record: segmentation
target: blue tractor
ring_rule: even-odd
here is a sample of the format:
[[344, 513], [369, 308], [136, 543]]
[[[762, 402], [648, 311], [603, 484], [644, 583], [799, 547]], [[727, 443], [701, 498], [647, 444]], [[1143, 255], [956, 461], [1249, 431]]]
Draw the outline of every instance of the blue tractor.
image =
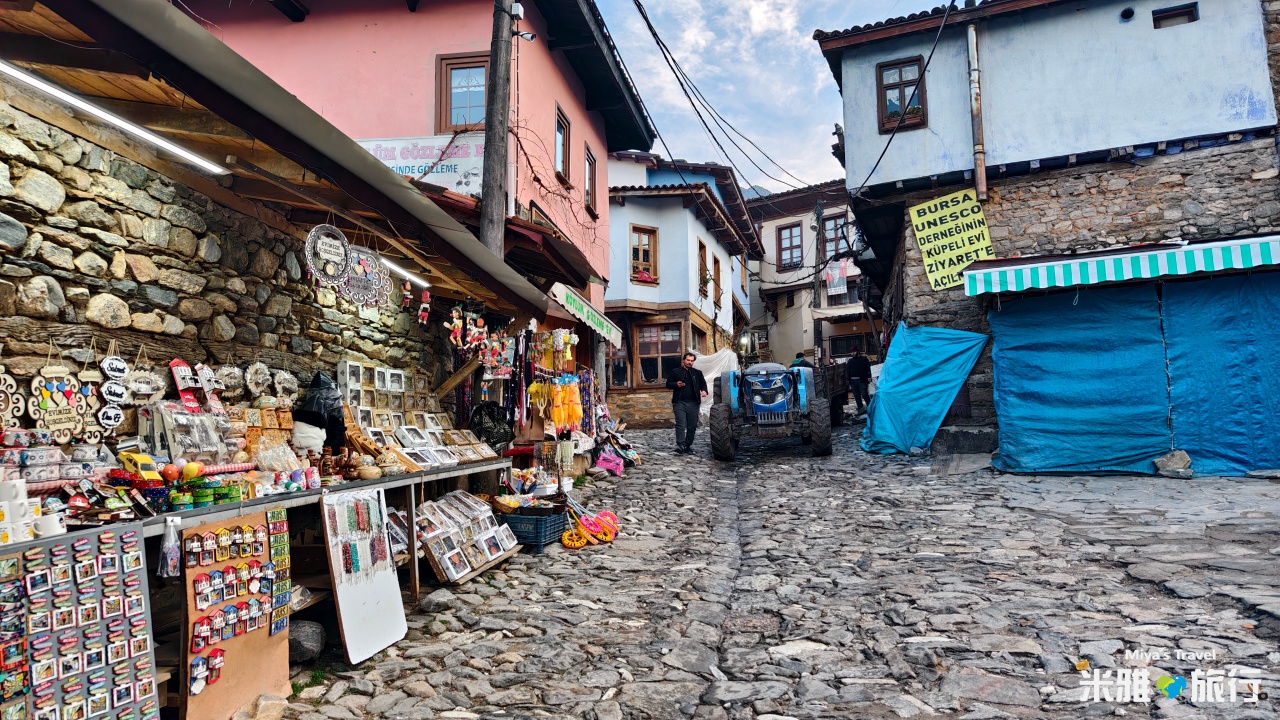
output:
[[776, 363], [757, 363], [743, 371], [735, 370], [722, 373], [714, 386], [709, 422], [711, 444], [714, 458], [728, 462], [735, 459], [739, 441], [743, 437], [778, 438], [799, 436], [804, 444], [811, 445], [813, 456], [829, 456], [832, 451], [831, 429], [832, 413], [823, 369], [798, 367], [787, 368]]

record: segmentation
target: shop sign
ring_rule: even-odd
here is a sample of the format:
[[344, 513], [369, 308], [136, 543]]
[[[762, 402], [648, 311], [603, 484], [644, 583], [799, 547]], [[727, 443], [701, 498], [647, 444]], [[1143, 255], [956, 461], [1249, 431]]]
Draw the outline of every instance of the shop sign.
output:
[[321, 224], [312, 228], [306, 239], [304, 250], [306, 263], [311, 273], [320, 283], [328, 285], [342, 285], [346, 282], [351, 261], [349, 244], [346, 237], [339, 229], [331, 225]]
[[479, 195], [481, 190], [484, 143], [484, 133], [464, 133], [433, 136], [361, 140], [356, 142], [397, 174], [411, 176], [465, 195]]
[[928, 279], [933, 290], [940, 290], [962, 285], [962, 271], [974, 262], [995, 257], [982, 207], [974, 190], [965, 189], [920, 205], [910, 207], [908, 212], [912, 223], [915, 237], [922, 254]]
[[620, 328], [609, 320], [582, 296], [562, 283], [556, 283], [550, 288], [549, 295], [574, 316], [586, 324], [599, 334], [607, 339], [614, 348], [622, 348], [622, 333]]

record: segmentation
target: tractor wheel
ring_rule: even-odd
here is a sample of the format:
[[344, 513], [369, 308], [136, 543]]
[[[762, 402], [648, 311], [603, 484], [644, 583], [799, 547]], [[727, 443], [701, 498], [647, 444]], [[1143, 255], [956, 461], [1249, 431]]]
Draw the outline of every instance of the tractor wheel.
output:
[[736, 458], [737, 441], [733, 435], [732, 419], [730, 407], [725, 403], [715, 403], [710, 410], [709, 427], [711, 445], [714, 458], [722, 461], [731, 462]]
[[831, 416], [827, 400], [815, 400], [810, 403], [810, 436], [812, 443], [812, 453], [815, 457], [832, 455], [831, 426]]

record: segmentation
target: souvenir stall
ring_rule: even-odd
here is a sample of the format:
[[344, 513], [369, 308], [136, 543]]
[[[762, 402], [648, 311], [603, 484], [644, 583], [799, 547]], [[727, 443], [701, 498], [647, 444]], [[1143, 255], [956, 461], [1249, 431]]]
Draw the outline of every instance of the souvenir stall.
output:
[[[513, 535], [490, 516], [453, 515], [458, 557], [428, 555], [428, 541], [444, 539], [420, 533], [419, 512], [428, 511], [431, 527], [442, 521], [425, 499], [443, 494], [455, 480], [480, 471], [506, 471], [511, 465], [470, 429], [458, 429], [424, 370], [349, 360], [304, 377], [260, 359], [242, 364], [191, 363], [144, 342], [128, 353], [106, 332], [79, 349], [48, 341], [46, 365], [21, 384], [0, 361], [0, 592], [6, 599], [0, 605], [0, 720], [78, 720], [97, 716], [157, 718], [162, 705], [176, 705], [189, 720], [222, 720], [262, 692], [288, 696], [290, 616], [326, 602], [350, 663], [358, 663], [402, 638], [407, 631], [400, 591], [402, 570], [415, 600], [421, 592], [420, 562], [443, 582], [460, 582], [520, 550]], [[339, 229], [321, 224], [306, 239], [306, 262], [314, 282], [368, 308], [389, 304], [392, 284], [386, 264], [370, 251], [349, 245]], [[514, 342], [476, 332], [472, 351], [484, 355], [486, 372], [506, 382], [513, 373]], [[437, 322], [429, 292], [408, 289], [400, 300], [406, 314], [424, 324]], [[166, 590], [163, 602], [152, 598], [147, 576]], [[448, 501], [457, 513], [476, 510], [473, 504]], [[84, 361], [74, 365], [62, 359], [73, 349]]]

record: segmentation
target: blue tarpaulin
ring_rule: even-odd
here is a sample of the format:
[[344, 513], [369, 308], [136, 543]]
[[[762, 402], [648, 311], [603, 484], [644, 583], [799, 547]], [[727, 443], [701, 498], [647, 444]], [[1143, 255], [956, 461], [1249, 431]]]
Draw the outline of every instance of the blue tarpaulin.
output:
[[1159, 303], [1153, 284], [1132, 287], [1089, 288], [1078, 291], [1006, 301], [987, 315], [993, 334], [994, 403], [999, 423], [1000, 452], [991, 464], [1007, 472], [1153, 473], [1153, 461], [1170, 451], [1169, 406]]
[[1280, 309], [1280, 273], [1262, 273], [1192, 282], [1167, 283], [1164, 287], [1164, 313], [1171, 388], [1174, 446], [1189, 453], [1196, 475], [1240, 475], [1250, 470], [1280, 468], [1280, 448], [1275, 427], [1280, 411], [1280, 373], [1276, 369], [1276, 360], [1280, 355], [1280, 334], [1276, 333]]
[[949, 408], [977, 360], [988, 338], [981, 334], [957, 330], [927, 327], [910, 327], [901, 323], [892, 339], [877, 384], [877, 390], [869, 405], [861, 444], [862, 450], [881, 454], [908, 453], [913, 446], [928, 449]]

